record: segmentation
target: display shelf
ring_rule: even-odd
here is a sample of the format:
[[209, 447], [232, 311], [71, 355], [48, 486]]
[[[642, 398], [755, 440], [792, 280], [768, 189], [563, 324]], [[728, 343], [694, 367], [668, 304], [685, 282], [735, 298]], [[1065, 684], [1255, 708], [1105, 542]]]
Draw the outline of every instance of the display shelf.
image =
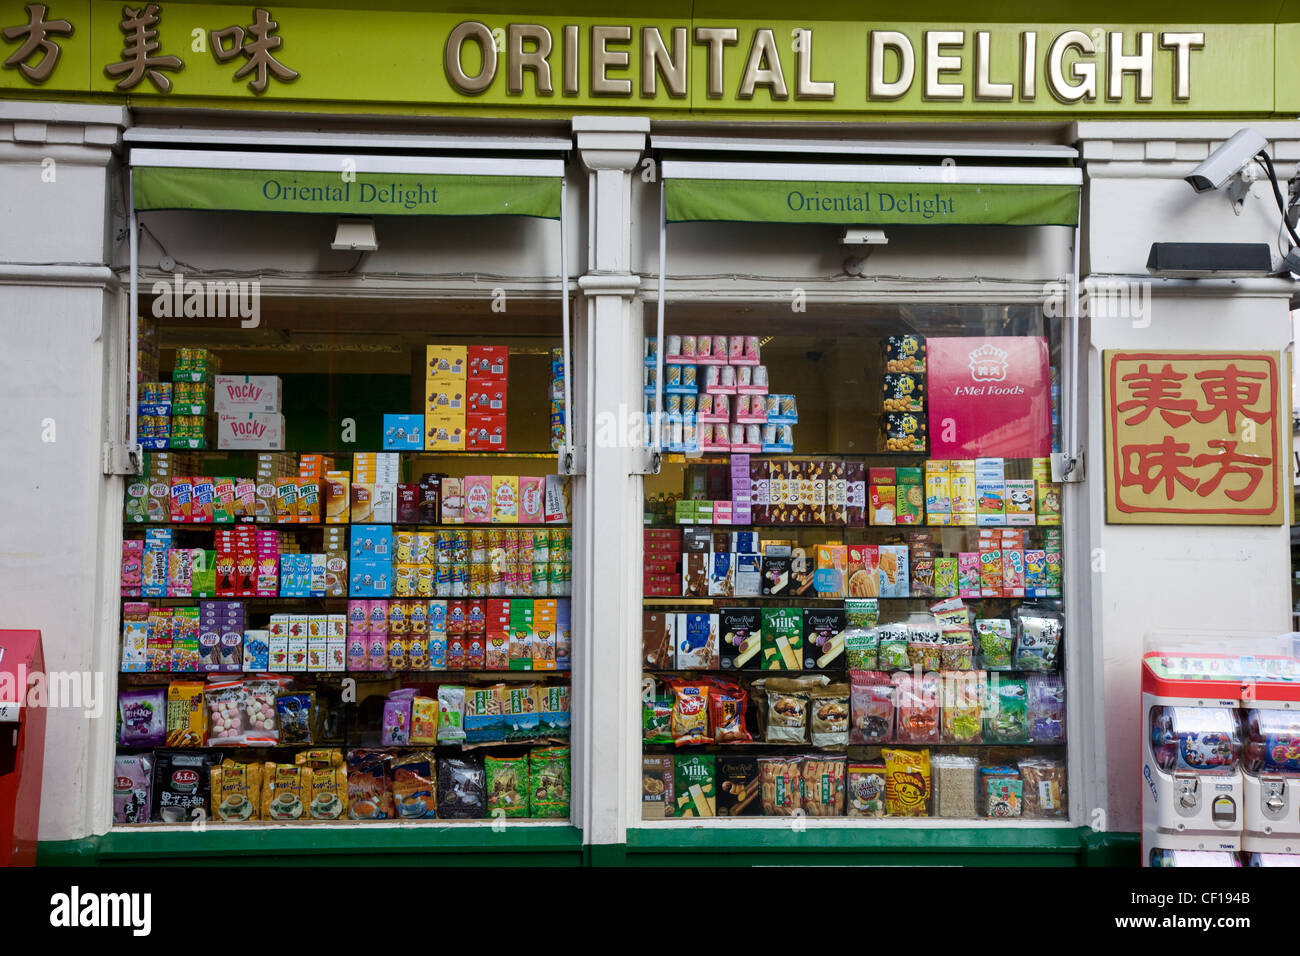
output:
[[572, 670], [529, 670], [495, 671], [459, 669], [455, 670], [389, 670], [383, 671], [361, 670], [329, 671], [232, 671], [228, 672], [198, 671], [135, 671], [119, 672], [121, 677], [140, 678], [146, 682], [168, 680], [205, 680], [212, 678], [223, 680], [277, 678], [343, 679], [348, 677], [371, 678], [376, 680], [409, 679], [420, 677], [453, 678], [482, 678], [494, 681], [511, 678], [526, 680], [549, 676], [570, 675]]
[[291, 604], [297, 602], [320, 601], [379, 600], [400, 601], [462, 600], [546, 600], [564, 598], [571, 598], [571, 594], [553, 595], [520, 594], [475, 596], [463, 595], [430, 596], [426, 595], [400, 596], [391, 595], [351, 596], [305, 596], [301, 597], [221, 595], [213, 596], [121, 596], [122, 602], [158, 602], [231, 601]]
[[851, 744], [838, 748], [819, 747], [807, 741], [797, 742], [772, 742], [757, 740], [749, 742], [715, 743], [678, 746], [672, 743], [659, 743], [643, 741], [643, 748], [646, 752], [663, 753], [693, 753], [738, 752], [747, 753], [764, 750], [801, 750], [821, 756], [847, 756], [847, 750], [887, 747], [908, 749], [965, 748], [969, 747], [986, 748], [1026, 748], [1043, 749], [1062, 748], [1067, 744], [1063, 741], [1025, 742], [924, 742], [920, 743], [883, 741], [871, 744]]
[[201, 530], [224, 530], [248, 528], [257, 529], [276, 529], [281, 528], [302, 529], [340, 528], [383, 526], [439, 531], [510, 529], [534, 530], [572, 527], [571, 523], [553, 522], [543, 522], [526, 524], [516, 523], [487, 523], [481, 522], [453, 524], [444, 524], [417, 522], [248, 522], [124, 522], [124, 529], [143, 528], [173, 528]]
[[[796, 595], [788, 597], [784, 596], [734, 597], [683, 598], [669, 597], [642, 597], [643, 606], [653, 607], [680, 606], [709, 606], [721, 601], [738, 602], [743, 605], [772, 603], [777, 605], [782, 602], [802, 605], [811, 602], [818, 605], [832, 605], [849, 600], [874, 600], [884, 602], [904, 602], [908, 601], [931, 602], [952, 599], [927, 596], [856, 598], [820, 598]], [[1030, 602], [1061, 601], [1060, 596], [1050, 597], [976, 597], [962, 598], [963, 602], [1004, 601], [1026, 601]]]
[[[822, 675], [830, 677], [842, 677], [848, 673], [849, 668], [843, 666], [833, 669], [808, 669], [786, 670], [746, 668], [740, 669], [668, 669], [643, 667], [642, 672], [647, 675], [665, 675], [672, 678], [691, 677], [695, 675], [756, 678], [768, 676], [779, 677], [806, 675]], [[928, 675], [968, 674], [974, 671], [983, 671], [988, 674], [1004, 675], [1010, 678], [1037, 675], [1048, 675], [1059, 676], [1057, 671], [1044, 671], [993, 669], [973, 666], [970, 670], [946, 670], [922, 671]], [[888, 674], [899, 673], [911, 675], [916, 671], [910, 669], [881, 671]]]
[[557, 451], [470, 451], [399, 449], [355, 449], [328, 451], [317, 449], [185, 449], [163, 448], [159, 449], [145, 449], [146, 452], [175, 452], [225, 458], [247, 458], [255, 460], [258, 455], [267, 454], [301, 455], [308, 454], [320, 454], [344, 458], [359, 454], [397, 454], [409, 458], [490, 459], [543, 459], [556, 460]]

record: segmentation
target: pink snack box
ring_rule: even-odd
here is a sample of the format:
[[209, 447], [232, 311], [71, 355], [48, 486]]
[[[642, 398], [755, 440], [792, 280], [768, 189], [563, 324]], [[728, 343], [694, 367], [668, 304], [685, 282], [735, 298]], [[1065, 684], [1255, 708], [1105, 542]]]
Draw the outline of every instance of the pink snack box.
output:
[[144, 545], [143, 540], [123, 540], [122, 545], [121, 596], [140, 596], [140, 592], [143, 581], [143, 567]]

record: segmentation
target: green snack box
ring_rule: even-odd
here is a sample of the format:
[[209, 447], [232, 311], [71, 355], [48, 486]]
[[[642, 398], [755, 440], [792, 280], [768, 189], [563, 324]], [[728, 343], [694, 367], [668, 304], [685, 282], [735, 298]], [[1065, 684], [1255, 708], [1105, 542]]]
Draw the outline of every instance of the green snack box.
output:
[[798, 608], [763, 608], [762, 625], [762, 670], [800, 670], [802, 665], [803, 639], [802, 610]]
[[716, 759], [714, 755], [675, 755], [674, 760], [674, 817], [711, 817], [716, 815], [715, 775]]

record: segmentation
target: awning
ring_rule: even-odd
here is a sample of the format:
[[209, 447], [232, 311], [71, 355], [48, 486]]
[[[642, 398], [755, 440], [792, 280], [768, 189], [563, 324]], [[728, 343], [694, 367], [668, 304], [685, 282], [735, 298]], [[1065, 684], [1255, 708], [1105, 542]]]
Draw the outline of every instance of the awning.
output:
[[666, 197], [666, 217], [668, 222], [715, 221], [857, 225], [1077, 225], [1082, 170], [1072, 166], [976, 166], [946, 165], [755, 163], [665, 160], [662, 165]]
[[214, 210], [372, 216], [377, 215], [463, 216], [512, 215], [560, 219], [564, 164], [559, 159], [364, 155], [138, 148], [130, 150], [135, 210]]

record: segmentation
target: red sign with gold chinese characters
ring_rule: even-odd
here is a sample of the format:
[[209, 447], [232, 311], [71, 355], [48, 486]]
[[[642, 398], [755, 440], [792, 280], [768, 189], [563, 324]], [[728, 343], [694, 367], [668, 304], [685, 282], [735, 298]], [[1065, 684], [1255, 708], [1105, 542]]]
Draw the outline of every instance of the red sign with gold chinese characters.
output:
[[1205, 352], [1171, 350], [1159, 352], [1104, 352], [1107, 491], [1107, 516], [1110, 523], [1214, 524], [1281, 524], [1286, 518], [1286, 501], [1281, 487], [1290, 467], [1283, 444], [1287, 415], [1280, 412], [1280, 364], [1277, 352]]

